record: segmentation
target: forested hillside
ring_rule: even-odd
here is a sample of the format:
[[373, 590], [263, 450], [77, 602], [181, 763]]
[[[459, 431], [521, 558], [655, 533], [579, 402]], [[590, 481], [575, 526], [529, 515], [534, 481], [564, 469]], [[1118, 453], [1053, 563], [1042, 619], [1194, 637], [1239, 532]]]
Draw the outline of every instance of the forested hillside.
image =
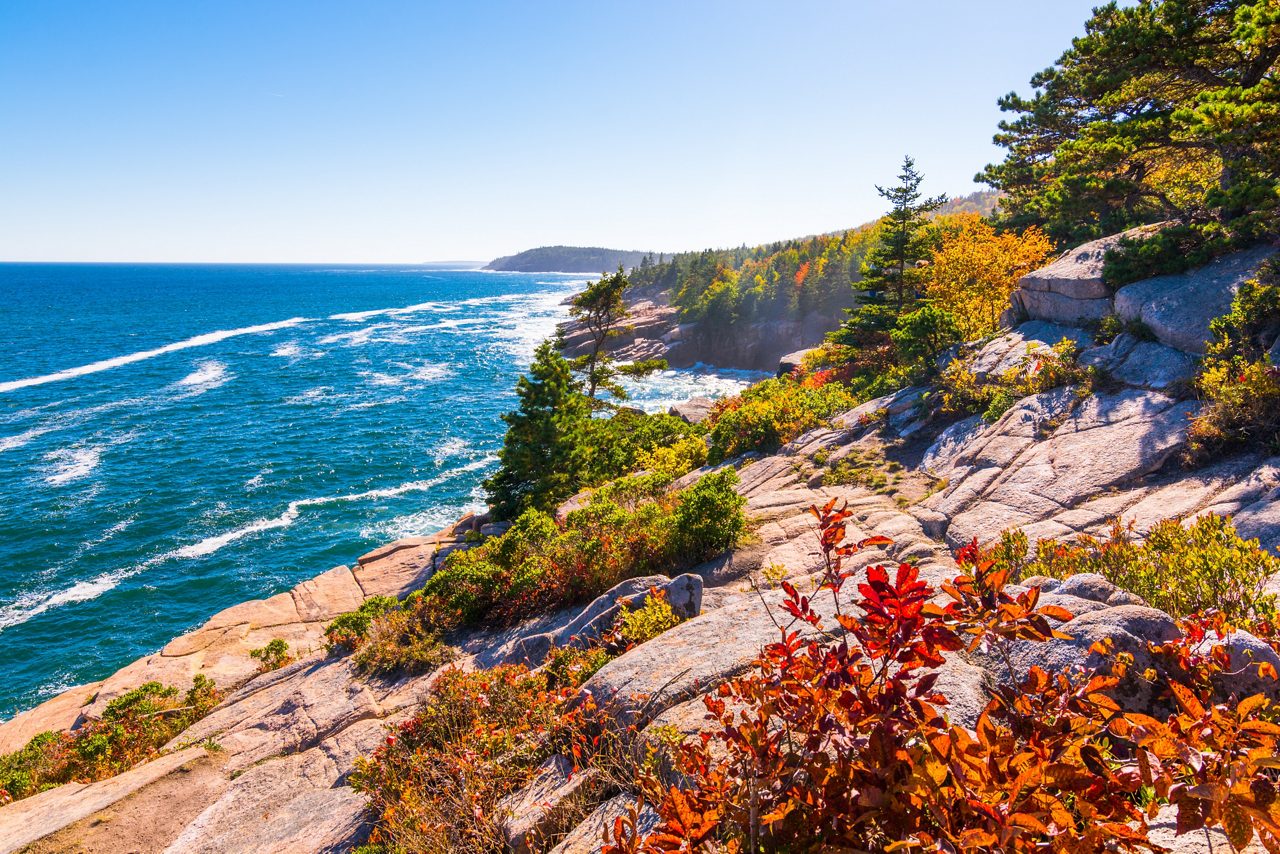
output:
[[522, 272], [567, 272], [600, 273], [614, 270], [620, 266], [626, 269], [634, 267], [651, 254], [639, 251], [618, 250], [598, 247], [558, 246], [536, 247], [510, 256], [503, 256], [492, 261], [483, 269], [495, 271]]
[[[668, 289], [684, 320], [702, 322], [707, 326], [721, 329], [768, 319], [796, 319], [814, 313], [838, 317], [855, 302], [852, 285], [861, 279], [863, 258], [879, 236], [879, 222], [872, 222], [843, 231], [754, 246], [680, 253], [665, 261], [647, 256], [630, 276], [635, 287]], [[980, 191], [947, 202], [935, 212], [940, 215], [964, 212], [987, 214], [994, 210], [1000, 193], [996, 191]]]

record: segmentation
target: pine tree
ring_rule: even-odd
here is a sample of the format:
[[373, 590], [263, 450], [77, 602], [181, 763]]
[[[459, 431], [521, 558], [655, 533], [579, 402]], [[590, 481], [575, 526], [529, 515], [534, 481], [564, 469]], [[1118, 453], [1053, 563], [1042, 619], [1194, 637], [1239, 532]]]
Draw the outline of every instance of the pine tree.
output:
[[999, 100], [1000, 109], [1015, 116], [1002, 122], [994, 141], [1009, 151], [1003, 163], [988, 166], [977, 178], [1003, 191], [1001, 207], [1008, 225], [1040, 224], [1059, 244], [1073, 244], [1145, 222], [1174, 219], [1189, 223], [1231, 223], [1248, 238], [1274, 233], [1280, 196], [1280, 12], [1276, 0], [1140, 0], [1130, 4], [1108, 3], [1095, 9], [1084, 30], [1053, 66], [1033, 76], [1031, 97], [1010, 93]]
[[876, 185], [877, 192], [891, 204], [891, 208], [878, 225], [878, 242], [867, 253], [862, 266], [857, 307], [845, 310], [852, 316], [829, 337], [832, 341], [852, 346], [865, 346], [871, 343], [868, 336], [879, 337], [893, 326], [897, 318], [909, 309], [923, 280], [918, 264], [929, 257], [934, 246], [928, 232], [928, 215], [946, 203], [946, 195], [925, 198], [919, 189], [923, 179], [910, 156], [905, 156], [897, 187], [886, 188]]
[[518, 409], [502, 416], [508, 427], [500, 457], [500, 469], [484, 483], [496, 519], [513, 519], [527, 509], [551, 510], [576, 492], [580, 484], [581, 461], [578, 449], [581, 435], [591, 411], [587, 400], [579, 391], [567, 361], [558, 353], [551, 341], [544, 341], [538, 348], [528, 374], [517, 382]]
[[602, 388], [621, 399], [625, 399], [625, 391], [615, 382], [616, 370], [602, 348], [610, 337], [616, 336], [619, 325], [627, 313], [623, 295], [630, 283], [623, 269], [620, 265], [617, 272], [590, 283], [571, 302], [570, 315], [581, 324], [591, 336], [591, 347], [589, 352], [570, 363], [573, 369], [582, 373], [589, 401], [595, 401], [597, 390]]

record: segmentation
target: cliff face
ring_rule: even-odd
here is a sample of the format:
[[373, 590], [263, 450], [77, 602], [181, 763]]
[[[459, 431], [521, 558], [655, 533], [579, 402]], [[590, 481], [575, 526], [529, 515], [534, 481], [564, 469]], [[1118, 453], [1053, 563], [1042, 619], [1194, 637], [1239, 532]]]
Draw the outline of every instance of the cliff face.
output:
[[[826, 333], [836, 328], [840, 319], [814, 313], [801, 319], [779, 319], [736, 327], [730, 332], [696, 323], [680, 323], [679, 310], [670, 305], [664, 291], [643, 291], [628, 294], [628, 312], [619, 334], [607, 341], [606, 350], [613, 358], [626, 361], [665, 358], [672, 367], [685, 368], [700, 364], [725, 368], [774, 372], [783, 355], [821, 343]], [[582, 355], [590, 347], [590, 335], [572, 320], [561, 327], [566, 356]]]
[[[797, 587], [811, 582], [821, 565], [807, 508], [836, 497], [854, 512], [849, 537], [889, 536], [892, 546], [860, 553], [855, 568], [886, 561], [912, 561], [933, 584], [955, 572], [950, 547], [1020, 525], [1032, 539], [1101, 532], [1117, 516], [1133, 521], [1139, 535], [1160, 519], [1209, 511], [1234, 514], [1238, 531], [1272, 549], [1280, 545], [1280, 457], [1240, 455], [1195, 471], [1183, 470], [1174, 459], [1186, 442], [1187, 418], [1198, 405], [1175, 394], [1194, 369], [1197, 331], [1265, 253], [1240, 254], [1183, 277], [1085, 297], [1063, 295], [1100, 285], [1100, 256], [1028, 276], [1017, 302], [1037, 316], [967, 354], [975, 371], [993, 373], [1066, 336], [1080, 342], [1084, 362], [1105, 367], [1117, 382], [1103, 392], [1083, 397], [1068, 387], [1024, 398], [991, 424], [976, 416], [943, 426], [928, 419], [919, 387], [866, 403], [769, 455], [734, 459], [755, 535], [750, 542], [669, 583], [695, 617], [608, 663], [581, 690], [623, 711], [633, 695], [649, 695], [637, 726], [668, 726], [690, 735], [705, 725], [702, 695], [748, 667], [762, 645], [777, 638], [770, 614], [780, 594], [752, 589], [763, 567], [780, 568]], [[69, 726], [113, 696], [152, 677], [176, 682], [198, 672], [211, 673], [230, 693], [219, 708], [174, 741], [174, 752], [105, 782], [67, 785], [0, 809], [0, 853], [34, 843], [33, 851], [310, 852], [346, 850], [366, 833], [363, 799], [346, 782], [356, 757], [376, 748], [389, 725], [409, 717], [434, 677], [377, 680], [355, 674], [347, 659], [313, 651], [280, 671], [256, 676], [245, 651], [276, 635], [316, 648], [322, 623], [373, 593], [400, 595], [420, 585], [447, 551], [462, 547], [469, 520], [434, 537], [402, 541], [363, 556], [354, 570], [339, 568], [271, 599], [238, 606], [96, 686], [75, 689], [0, 726], [0, 751], [13, 749], [37, 730]], [[1062, 606], [1076, 615], [1064, 628], [1073, 640], [1014, 645], [1011, 663], [1021, 673], [1034, 664], [1053, 670], [1095, 664], [1090, 644], [1111, 637], [1119, 650], [1144, 655], [1147, 641], [1173, 638], [1179, 630], [1169, 616], [1095, 575], [1045, 583], [1042, 602]], [[608, 594], [585, 608], [546, 615], [504, 631], [475, 631], [456, 639], [468, 668], [536, 657], [547, 636], [560, 636], [596, 619], [615, 597]], [[1034, 293], [1102, 300], [1147, 322], [1157, 341], [1122, 335], [1103, 347], [1082, 327], [1045, 321]], [[954, 722], [971, 726], [1005, 667], [976, 653], [949, 659], [937, 681]], [[635, 330], [614, 343], [620, 358], [682, 353], [671, 310], [651, 294], [634, 306]], [[553, 762], [510, 804], [512, 833], [547, 822], [573, 790], [565, 763]], [[903, 466], [899, 490], [908, 507], [856, 485], [824, 486], [831, 465], [874, 452]], [[604, 802], [554, 849], [562, 853], [599, 851], [601, 829], [633, 801], [625, 792], [606, 792]], [[1170, 833], [1157, 840], [1178, 852], [1228, 850], [1223, 839]], [[1280, 665], [1269, 647], [1257, 644], [1254, 659]], [[207, 739], [221, 746], [215, 753], [196, 746]], [[634, 581], [614, 594], [635, 593]]]

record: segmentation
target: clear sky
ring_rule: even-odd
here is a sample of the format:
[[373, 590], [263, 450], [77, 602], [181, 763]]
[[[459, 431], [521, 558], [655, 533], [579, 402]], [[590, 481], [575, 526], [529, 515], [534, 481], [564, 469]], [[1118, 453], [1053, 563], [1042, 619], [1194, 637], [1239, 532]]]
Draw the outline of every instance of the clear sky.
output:
[[4, 0], [0, 5], [0, 260], [269, 261], [396, 262], [490, 258], [539, 245], [560, 243], [669, 251], [762, 242], [853, 226], [882, 212], [873, 184], [891, 182], [904, 152], [914, 155], [931, 192], [970, 193], [973, 173], [999, 155], [990, 140], [1000, 115], [994, 101], [1052, 62], [1083, 28], [1091, 0], [826, 0], [742, 0], [355, 2], [252, 0], [245, 2]]

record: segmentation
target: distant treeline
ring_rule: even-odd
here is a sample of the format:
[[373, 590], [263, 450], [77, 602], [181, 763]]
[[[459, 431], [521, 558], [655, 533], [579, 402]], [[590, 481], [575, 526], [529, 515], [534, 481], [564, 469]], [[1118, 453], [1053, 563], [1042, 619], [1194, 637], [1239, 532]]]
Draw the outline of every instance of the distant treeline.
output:
[[[853, 284], [860, 280], [862, 261], [879, 233], [879, 222], [837, 232], [757, 246], [679, 253], [670, 257], [643, 255], [630, 277], [636, 287], [666, 289], [686, 320], [703, 322], [707, 326], [729, 327], [765, 319], [800, 318], [812, 313], [836, 316], [854, 304]], [[995, 191], [980, 191], [948, 202], [937, 214], [973, 212], [985, 215], [994, 210], [999, 194]]]
[[617, 250], [598, 247], [548, 246], [527, 250], [514, 255], [497, 258], [483, 269], [497, 271], [526, 272], [573, 272], [601, 274], [616, 270], [620, 266], [630, 269], [640, 264], [643, 259], [651, 254], [640, 251]]

